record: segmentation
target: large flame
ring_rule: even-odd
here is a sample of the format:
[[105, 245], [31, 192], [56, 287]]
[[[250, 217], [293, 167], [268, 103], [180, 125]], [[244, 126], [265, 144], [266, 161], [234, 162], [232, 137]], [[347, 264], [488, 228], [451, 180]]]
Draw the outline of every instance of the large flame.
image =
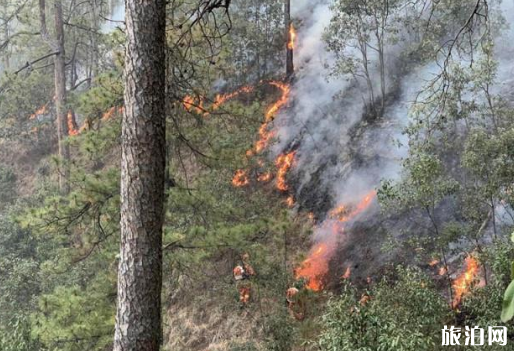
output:
[[463, 297], [468, 294], [476, 279], [479, 272], [479, 266], [477, 260], [472, 257], [473, 256], [468, 256], [465, 260], [465, 268], [463, 272], [453, 283], [454, 296], [453, 300], [452, 305], [455, 309], [459, 305]]
[[295, 273], [298, 280], [299, 279], [303, 278], [307, 280], [307, 288], [314, 291], [319, 291], [323, 289], [324, 285], [323, 279], [329, 271], [329, 262], [335, 249], [335, 245], [329, 245], [333, 243], [319, 243], [312, 248], [308, 258], [302, 262], [302, 264], [297, 268]]
[[288, 191], [289, 187], [286, 181], [286, 177], [288, 172], [293, 165], [294, 159], [296, 152], [289, 152], [291, 153], [281, 155], [276, 159], [275, 163], [278, 170], [276, 184], [277, 189], [281, 191]]
[[[278, 112], [288, 101], [290, 92], [290, 86], [285, 83], [275, 81], [269, 82], [269, 84], [278, 88], [282, 91], [281, 97], [266, 111], [264, 122], [258, 130], [259, 138], [252, 149], [247, 150], [246, 155], [250, 157], [263, 151], [267, 147], [269, 142], [274, 136], [273, 132], [269, 130], [269, 124], [271, 123]], [[238, 170], [232, 180], [233, 185], [237, 187], [241, 187], [249, 184], [247, 172], [243, 170]], [[278, 186], [286, 188], [280, 190], [287, 190], [287, 186], [285, 183], [285, 176], [291, 165], [283, 165], [281, 160], [279, 168], [279, 174], [277, 178], [277, 182]], [[242, 93], [248, 93], [252, 91], [253, 87], [244, 87], [235, 92], [217, 97], [217, 104], [215, 101], [215, 106], [225, 101]], [[272, 174], [266, 174], [258, 177], [258, 181], [266, 182], [272, 179]], [[282, 177], [281, 174], [281, 168], [284, 167], [287, 169], [282, 169]], [[244, 173], [244, 182], [241, 178]]]
[[[369, 208], [376, 196], [376, 191], [374, 190], [366, 194], [360, 202], [351, 209], [344, 205], [339, 206], [330, 212], [327, 219], [317, 230], [329, 230], [329, 235], [321, 242], [315, 245], [311, 250], [308, 257], [295, 271], [296, 279], [307, 279], [307, 288], [314, 291], [319, 291], [323, 289], [324, 285], [324, 279], [329, 270], [329, 263], [336, 251], [339, 238], [344, 232], [346, 224], [353, 220]], [[348, 269], [343, 277], [348, 276], [352, 273]]]
[[294, 50], [295, 48], [296, 32], [294, 27], [292, 23], [290, 24], [289, 33], [289, 39], [288, 44], [287, 46], [289, 50]]

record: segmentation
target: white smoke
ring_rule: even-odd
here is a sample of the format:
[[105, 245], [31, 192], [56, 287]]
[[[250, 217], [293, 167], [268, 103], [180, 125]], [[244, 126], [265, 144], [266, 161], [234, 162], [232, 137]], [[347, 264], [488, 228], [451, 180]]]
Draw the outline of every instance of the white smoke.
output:
[[[364, 167], [352, 164], [356, 145], [352, 145], [352, 129], [364, 120], [366, 90], [354, 80], [342, 77], [327, 79], [331, 68], [336, 62], [335, 55], [328, 51], [322, 37], [324, 31], [331, 19], [330, 1], [296, 1], [293, 5], [293, 18], [301, 23], [298, 34], [298, 42], [295, 58], [296, 75], [291, 94], [293, 102], [292, 107], [280, 115], [276, 122], [276, 130], [279, 141], [275, 148], [275, 153], [282, 152], [293, 144], [297, 143], [296, 171], [300, 178], [296, 188], [298, 193], [311, 182], [318, 182], [317, 187], [329, 189], [335, 203], [356, 201], [372, 189], [377, 187], [381, 178], [394, 176], [397, 172], [400, 157], [405, 154], [405, 150], [399, 150], [393, 141], [399, 138], [405, 139], [401, 133], [406, 124], [409, 107], [408, 101], [414, 99], [415, 91], [406, 88], [398, 103], [388, 108], [384, 121], [379, 127], [362, 128], [361, 149], [357, 151], [370, 158], [378, 160]], [[379, 87], [378, 60], [374, 57], [370, 57], [372, 74], [376, 81], [375, 87]], [[393, 67], [398, 55], [388, 55], [387, 67]], [[405, 79], [420, 81], [412, 75]], [[389, 72], [390, 77], [395, 72]]]
[[[401, 159], [407, 155], [407, 137], [402, 133], [408, 123], [410, 110], [418, 94], [430, 79], [440, 72], [440, 68], [434, 61], [405, 72], [399, 72], [400, 54], [403, 48], [411, 44], [408, 34], [402, 35], [398, 44], [389, 44], [386, 54], [387, 78], [387, 93], [395, 92], [397, 96], [390, 98], [382, 120], [369, 126], [364, 120], [366, 90], [353, 79], [341, 77], [328, 79], [330, 68], [334, 65], [336, 58], [327, 48], [322, 39], [323, 32], [330, 22], [332, 15], [330, 8], [332, 1], [324, 0], [313, 1], [299, 0], [293, 3], [292, 19], [301, 24], [298, 30], [298, 42], [295, 57], [296, 76], [292, 89], [292, 107], [283, 111], [276, 121], [276, 131], [279, 141], [275, 146], [274, 153], [278, 154], [293, 146], [297, 151], [295, 172], [299, 178], [296, 189], [298, 194], [311, 182], [317, 182], [316, 188], [328, 188], [334, 203], [354, 202], [371, 189], [378, 187], [381, 179], [398, 177], [401, 167]], [[499, 62], [497, 91], [513, 95], [514, 77], [514, 29], [510, 28], [496, 39], [496, 58]], [[514, 20], [514, 1], [502, 1], [500, 11], [508, 24]], [[375, 87], [378, 92], [378, 58], [371, 56], [370, 61], [371, 73], [375, 80]], [[367, 160], [361, 164], [355, 162], [355, 152]], [[356, 133], [360, 133], [358, 145], [354, 145]]]

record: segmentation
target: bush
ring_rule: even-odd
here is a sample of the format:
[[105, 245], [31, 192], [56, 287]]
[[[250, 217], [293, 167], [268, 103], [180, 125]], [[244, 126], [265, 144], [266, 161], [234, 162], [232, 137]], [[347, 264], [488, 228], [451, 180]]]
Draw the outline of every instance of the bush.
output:
[[15, 200], [16, 196], [16, 175], [10, 169], [0, 166], [0, 210], [7, 204], [11, 204]]
[[294, 328], [291, 322], [291, 318], [287, 312], [286, 308], [283, 308], [266, 320], [265, 330], [266, 336], [266, 349], [270, 351], [287, 351], [292, 349], [294, 334], [295, 336]]
[[369, 292], [370, 299], [366, 302], [360, 303], [360, 296], [352, 286], [346, 285], [341, 296], [333, 299], [328, 305], [327, 312], [322, 318], [322, 326], [323, 330], [317, 345], [323, 350], [354, 351], [383, 351], [387, 350], [404, 351], [420, 350], [433, 351], [440, 342], [441, 329], [450, 313], [447, 303], [437, 291], [431, 282], [430, 278], [426, 276], [418, 269], [413, 268], [405, 269], [400, 267], [396, 269], [397, 280], [393, 283], [386, 278]]

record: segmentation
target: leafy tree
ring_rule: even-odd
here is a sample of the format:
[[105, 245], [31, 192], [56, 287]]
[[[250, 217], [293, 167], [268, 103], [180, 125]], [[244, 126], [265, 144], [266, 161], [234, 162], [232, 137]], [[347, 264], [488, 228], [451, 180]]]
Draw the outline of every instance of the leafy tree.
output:
[[416, 269], [406, 269], [399, 267], [396, 272], [398, 276], [395, 282], [384, 280], [364, 295], [369, 297], [359, 299], [357, 291], [352, 287], [347, 285], [344, 289], [341, 296], [332, 299], [325, 314], [322, 318], [322, 333], [319, 339], [318, 344], [321, 350], [415, 350], [434, 350], [440, 342], [438, 339], [441, 331], [441, 326], [449, 316], [447, 304], [434, 287], [431, 279]]

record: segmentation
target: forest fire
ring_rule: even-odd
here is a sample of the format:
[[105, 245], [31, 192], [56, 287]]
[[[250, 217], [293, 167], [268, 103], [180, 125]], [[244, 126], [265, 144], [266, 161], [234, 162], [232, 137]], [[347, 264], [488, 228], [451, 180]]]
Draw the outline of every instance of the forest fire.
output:
[[[267, 147], [269, 142], [273, 138], [274, 133], [268, 130], [270, 121], [272, 122], [277, 112], [288, 102], [290, 90], [290, 86], [284, 83], [274, 81], [269, 83], [282, 91], [281, 97], [268, 109], [265, 115], [265, 121], [258, 130], [259, 138], [252, 149], [247, 150], [246, 156], [250, 157], [261, 152]], [[277, 186], [281, 191], [286, 191], [288, 187], [285, 182], [286, 175], [292, 165], [294, 153], [290, 153], [285, 157], [281, 156], [277, 159], [276, 163], [279, 168], [277, 179]], [[243, 170], [238, 170], [232, 180], [233, 185], [237, 187], [247, 186], [249, 183], [247, 172]], [[255, 88], [251, 87], [244, 87], [235, 92], [217, 97], [215, 104], [218, 108], [221, 103], [242, 93], [249, 93]], [[274, 176], [270, 173], [266, 173], [258, 176], [257, 180], [260, 182], [269, 182]]]
[[291, 23], [289, 31], [289, 41], [287, 46], [289, 50], [294, 50], [295, 48], [296, 32], [294, 27], [292, 23]]
[[194, 111], [199, 114], [206, 112], [203, 106], [203, 98], [200, 97], [198, 98], [193, 97], [188, 95], [183, 99], [182, 103], [185, 109], [189, 112]]
[[67, 115], [68, 135], [71, 136], [77, 136], [80, 132], [77, 125], [75, 118], [74, 113], [70, 110]]
[[472, 257], [473, 256], [468, 256], [465, 260], [465, 268], [463, 273], [453, 282], [454, 298], [453, 297], [452, 307], [455, 308], [459, 305], [463, 297], [468, 294], [476, 279], [479, 271], [479, 266], [477, 260]]
[[269, 84], [278, 88], [282, 91], [282, 94], [278, 101], [275, 102], [268, 110], [265, 115], [265, 120], [259, 129], [258, 133], [259, 135], [259, 139], [256, 143], [253, 150], [247, 150], [247, 156], [251, 156], [258, 153], [262, 152], [267, 146], [270, 140], [273, 138], [274, 134], [273, 132], [268, 130], [269, 129], [269, 125], [275, 117], [277, 112], [287, 103], [289, 99], [290, 89], [290, 85], [280, 82], [274, 81], [269, 83]]
[[276, 186], [278, 190], [282, 191], [286, 191], [290, 188], [286, 182], [286, 177], [288, 172], [293, 165], [294, 159], [296, 152], [289, 152], [291, 153], [281, 155], [276, 159], [275, 163], [278, 169]]
[[233, 92], [225, 94], [219, 94], [217, 95], [213, 104], [212, 107], [213, 110], [217, 110], [223, 103], [240, 95], [243, 94], [251, 93], [255, 88], [252, 86], [245, 86]]
[[327, 243], [320, 243], [313, 247], [307, 259], [303, 261], [301, 265], [296, 269], [295, 274], [297, 279], [307, 279], [307, 288], [313, 291], [320, 291], [323, 289], [324, 285], [323, 279], [329, 271], [329, 261], [335, 250], [335, 245], [330, 245]]
[[[307, 279], [307, 288], [314, 291], [318, 291], [322, 290], [324, 285], [323, 281], [329, 270], [329, 262], [335, 253], [340, 236], [345, 231], [345, 224], [355, 219], [356, 217], [369, 208], [376, 196], [376, 191], [372, 190], [351, 210], [347, 210], [347, 206], [339, 206], [334, 210], [330, 212], [329, 217], [317, 231], [327, 230], [328, 234], [322, 242], [315, 245], [311, 250], [307, 259], [302, 262], [300, 266], [296, 269], [295, 274], [297, 279]], [[348, 268], [343, 276], [344, 279], [349, 279], [352, 271]]]
[[198, 114], [202, 114], [206, 116], [210, 114], [210, 111], [214, 111], [218, 110], [221, 106], [223, 104], [229, 100], [233, 99], [242, 94], [246, 94], [250, 93], [256, 89], [252, 86], [245, 86], [229, 93], [216, 95], [216, 96], [209, 109], [205, 108], [205, 100], [202, 96], [197, 97], [189, 95], [183, 98], [182, 103], [183, 107], [189, 112], [193, 111]]
[[349, 266], [345, 271], [345, 272], [342, 276], [341, 278], [344, 279], [349, 279], [351, 276], [351, 269]]
[[111, 119], [112, 117], [116, 115], [116, 113], [121, 114], [123, 114], [124, 110], [124, 107], [117, 107], [113, 106], [103, 114], [101, 120], [104, 121]]
[[245, 186], [249, 184], [249, 180], [247, 172], [244, 170], [237, 170], [232, 180], [232, 182], [233, 186], [237, 187], [241, 187]]
[[287, 201], [285, 201], [288, 207], [290, 208], [294, 207], [295, 203], [294, 197], [293, 196], [289, 196], [286, 200]]
[[29, 119], [34, 119], [41, 115], [48, 113], [48, 104], [45, 104], [42, 106], [31, 115], [30, 115]]
[[271, 122], [274, 118], [277, 112], [288, 102], [290, 94], [291, 87], [286, 83], [275, 81], [271, 82], [269, 84], [278, 88], [282, 91], [282, 94], [279, 100], [272, 105], [268, 110], [265, 117], [266, 117], [266, 122]]
[[273, 176], [274, 175], [270, 172], [265, 172], [267, 173], [260, 174], [257, 179], [259, 182], [263, 182], [266, 183], [272, 180]]

